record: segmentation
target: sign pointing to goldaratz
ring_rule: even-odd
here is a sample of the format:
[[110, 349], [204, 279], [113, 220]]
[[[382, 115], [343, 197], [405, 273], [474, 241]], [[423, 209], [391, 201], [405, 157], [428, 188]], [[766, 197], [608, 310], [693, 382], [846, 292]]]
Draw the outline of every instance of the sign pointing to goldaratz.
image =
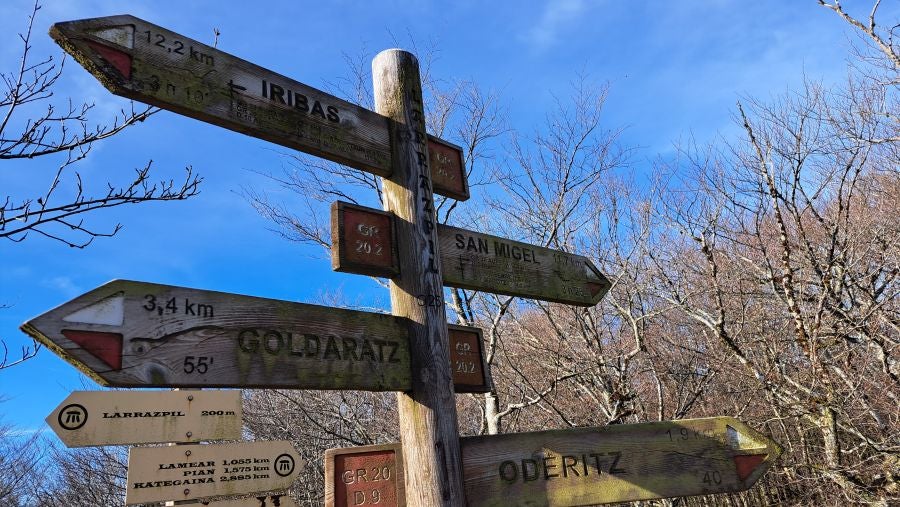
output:
[[[390, 130], [388, 118], [179, 34], [129, 15], [123, 15], [57, 23], [52, 27], [49, 35], [114, 94], [160, 107], [190, 117], [382, 176], [391, 174]], [[469, 194], [461, 148], [430, 135], [427, 141], [435, 192], [461, 200], [468, 200]]]
[[24, 324], [21, 329], [102, 384], [119, 387], [264, 387], [313, 389], [406, 390], [411, 384], [407, 321], [395, 316], [118, 279], [84, 294]]
[[206, 440], [237, 440], [241, 438], [242, 413], [240, 391], [139, 391], [135, 392], [107, 391], [76, 391], [69, 395], [45, 420], [67, 447], [115, 445], [173, 442], [194, 442]]
[[461, 438], [461, 445], [465, 486], [469, 506], [476, 507], [519, 505], [564, 507], [741, 491], [751, 487], [771, 466], [782, 450], [773, 441], [733, 417], [712, 418], [499, 435]]
[[182, 500], [280, 490], [289, 488], [305, 464], [298, 455], [289, 441], [260, 441], [229, 444], [188, 445], [157, 447], [134, 447], [130, 448], [126, 495], [126, 504], [137, 504], [173, 500]]

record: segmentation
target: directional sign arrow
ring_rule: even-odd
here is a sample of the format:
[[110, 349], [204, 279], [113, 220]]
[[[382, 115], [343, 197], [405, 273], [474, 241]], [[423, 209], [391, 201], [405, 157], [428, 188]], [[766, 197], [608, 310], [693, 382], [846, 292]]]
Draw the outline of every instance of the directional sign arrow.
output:
[[498, 435], [461, 438], [465, 488], [469, 505], [473, 507], [518, 505], [543, 506], [578, 506], [741, 491], [750, 488], [774, 462], [781, 452], [780, 446], [738, 420], [728, 417], [711, 418]]
[[122, 387], [268, 387], [321, 389], [402, 390], [410, 388], [408, 329], [405, 319], [387, 315], [140, 282], [116, 280], [84, 294], [22, 325], [23, 330], [103, 385]]
[[297, 454], [289, 441], [273, 441], [269, 442], [248, 442], [229, 444], [187, 445], [159, 447], [134, 447], [130, 449], [126, 495], [126, 505], [172, 500], [183, 500], [288, 489], [295, 480], [305, 463]]
[[[382, 176], [391, 175], [390, 122], [383, 116], [179, 34], [132, 16], [123, 15], [57, 23], [49, 31], [57, 43], [114, 94], [160, 107], [190, 117]], [[429, 135], [427, 142], [434, 192], [460, 200], [468, 200], [469, 194], [461, 147]]]
[[[583, 306], [595, 306], [611, 287], [610, 282], [589, 259], [583, 256], [445, 225], [437, 225], [443, 285]], [[395, 257], [397, 236], [391, 214], [382, 211], [337, 201], [332, 207], [332, 265], [334, 270], [376, 276], [391, 277], [402, 270]]]
[[597, 304], [611, 287], [610, 282], [587, 257], [445, 225], [437, 226], [444, 284], [448, 286], [589, 307]]
[[[116, 279], [25, 323], [21, 329], [101, 384], [118, 387], [268, 387], [310, 389], [349, 389], [379, 391], [407, 391], [411, 386], [408, 321], [394, 316], [173, 286]], [[451, 360], [457, 392], [485, 392], [489, 387], [489, 371], [484, 361], [480, 329], [451, 325], [450, 345], [455, 351]], [[127, 410], [139, 411], [137, 403]]]
[[242, 413], [240, 391], [134, 391], [130, 392], [112, 391], [76, 391], [69, 395], [45, 420], [67, 447], [74, 447], [175, 442], [194, 442], [206, 440], [237, 440], [241, 438]]

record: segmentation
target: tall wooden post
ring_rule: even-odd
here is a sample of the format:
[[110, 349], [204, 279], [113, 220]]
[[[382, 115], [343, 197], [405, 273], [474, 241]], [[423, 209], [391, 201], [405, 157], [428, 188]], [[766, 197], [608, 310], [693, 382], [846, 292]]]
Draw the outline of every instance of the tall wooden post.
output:
[[417, 59], [409, 52], [393, 49], [380, 52], [372, 62], [376, 111], [391, 119], [392, 176], [384, 179], [385, 208], [396, 215], [400, 275], [392, 280], [390, 291], [393, 315], [407, 317], [411, 322], [410, 345], [413, 388], [410, 393], [398, 393], [398, 408], [408, 507], [461, 506], [465, 504], [456, 409], [450, 366], [442, 280], [431, 179], [429, 168], [420, 76]]

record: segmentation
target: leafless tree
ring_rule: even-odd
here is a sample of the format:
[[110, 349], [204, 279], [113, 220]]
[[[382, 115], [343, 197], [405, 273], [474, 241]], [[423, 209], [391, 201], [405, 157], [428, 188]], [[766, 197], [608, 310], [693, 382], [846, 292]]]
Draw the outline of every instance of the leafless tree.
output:
[[[41, 5], [36, 1], [27, 17], [26, 30], [18, 35], [21, 50], [17, 66], [2, 73], [2, 94], [0, 98], [0, 160], [5, 161], [3, 168], [7, 173], [29, 171], [36, 183], [30, 189], [0, 196], [0, 238], [19, 243], [32, 235], [42, 236], [76, 248], [84, 248], [100, 237], [112, 237], [122, 228], [120, 223], [106, 230], [92, 227], [85, 218], [101, 210], [139, 203], [183, 200], [198, 194], [201, 179], [188, 167], [182, 180], [151, 181], [151, 162], [138, 169], [122, 183], [86, 181], [76, 169], [76, 164], [87, 157], [96, 143], [104, 141], [149, 118], [157, 109], [151, 108], [122, 110], [119, 116], [101, 124], [94, 124], [91, 116], [95, 105], [69, 100], [60, 106], [55, 99], [55, 91], [65, 67], [65, 59], [58, 61], [52, 56], [41, 59], [32, 54], [32, 30]], [[39, 345], [23, 348], [21, 355], [10, 359], [6, 344], [1, 342], [3, 347], [0, 369], [21, 363], [37, 353]]]

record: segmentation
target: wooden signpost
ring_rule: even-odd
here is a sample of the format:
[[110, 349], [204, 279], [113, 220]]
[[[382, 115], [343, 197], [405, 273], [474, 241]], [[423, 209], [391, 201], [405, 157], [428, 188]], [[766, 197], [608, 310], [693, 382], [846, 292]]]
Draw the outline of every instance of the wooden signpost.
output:
[[[444, 285], [582, 306], [595, 306], [610, 288], [610, 282], [587, 257], [467, 230], [438, 224], [436, 228]], [[390, 213], [337, 201], [332, 207], [332, 268], [339, 271], [394, 278], [401, 270], [395, 254], [398, 236], [394, 230], [394, 220]]]
[[[352, 389], [378, 391], [402, 391], [411, 389], [408, 325], [404, 319], [393, 316], [150, 283], [119, 280], [108, 283], [70, 301], [24, 324], [22, 329], [101, 384], [117, 387], [271, 387], [309, 389]], [[480, 329], [453, 326], [467, 354], [465, 361], [459, 358], [460, 392], [483, 392], [489, 384], [480, 343]], [[138, 411], [140, 402], [121, 393], [117, 402], [128, 403], [131, 411]], [[167, 393], [157, 393], [162, 399]]]
[[241, 438], [242, 419], [241, 396], [238, 390], [223, 391], [149, 391], [133, 392], [111, 391], [77, 391], [72, 393], [46, 418], [46, 422], [67, 447], [76, 447], [176, 442], [195, 442], [207, 440], [237, 440]]
[[[502, 507], [519, 504], [537, 507], [569, 507], [740, 491], [748, 489], [764, 474], [781, 452], [781, 448], [767, 437], [732, 417], [711, 418], [470, 437], [461, 438], [464, 480], [469, 507]], [[378, 446], [331, 449], [325, 452], [326, 480], [326, 507], [343, 507], [378, 504], [387, 507], [402, 505], [393, 501], [393, 491], [404, 491], [402, 477], [392, 471], [403, 466], [399, 443]]]
[[733, 417], [712, 418], [548, 431], [462, 438], [461, 442], [467, 498], [471, 507], [516, 505], [547, 506], [577, 506], [683, 496], [742, 491], [752, 486], [772, 464], [781, 451], [780, 446]]
[[289, 488], [305, 464], [288, 441], [271, 441], [267, 442], [247, 442], [228, 444], [186, 445], [159, 447], [134, 447], [130, 449], [126, 495], [127, 505], [172, 500], [184, 500], [280, 490]]
[[24, 324], [22, 329], [103, 385], [122, 387], [272, 387], [318, 389], [402, 390], [410, 387], [408, 331], [405, 321], [386, 315], [149, 283], [119, 280], [110, 282]]
[[390, 507], [406, 507], [406, 496], [401, 448], [399, 444], [360, 446], [350, 448], [330, 449], [325, 452], [325, 507], [348, 507], [367, 506]]
[[[376, 113], [130, 15], [57, 23], [50, 30], [54, 39], [113, 93], [382, 176], [386, 213], [339, 202], [334, 209], [335, 269], [391, 278], [392, 316], [138, 282], [113, 281], [22, 325], [23, 330], [103, 384], [127, 387], [236, 387], [397, 390], [401, 445], [331, 451], [326, 460], [329, 505], [490, 506], [570, 506], [735, 491], [749, 488], [771, 465], [781, 448], [739, 421], [727, 417], [459, 439], [454, 392], [483, 392], [491, 386], [478, 332], [446, 325], [443, 285], [582, 306], [595, 306], [610, 287], [610, 281], [585, 257], [436, 223], [433, 192], [463, 201], [470, 196], [461, 148], [426, 134], [418, 63], [412, 54], [399, 50], [382, 51], [373, 61]], [[303, 464], [287, 441], [137, 448], [130, 451], [127, 504], [285, 490]], [[108, 412], [71, 401], [55, 414], [63, 432]], [[85, 436], [81, 442], [100, 441], [109, 437]], [[141, 409], [115, 407], [120, 412], [138, 413]]]
[[[57, 23], [50, 29], [50, 36], [114, 94], [160, 107], [187, 116], [378, 175], [389, 176], [392, 170], [392, 155], [390, 149], [390, 121], [383, 116], [192, 39], [132, 16], [123, 15]], [[451, 143], [429, 135], [428, 141], [436, 193], [460, 200], [468, 200], [469, 194], [461, 148]]]
[[480, 328], [456, 325], [448, 325], [450, 361], [455, 393], [485, 393], [490, 391], [491, 387], [490, 371], [487, 364], [483, 348], [483, 334]]

